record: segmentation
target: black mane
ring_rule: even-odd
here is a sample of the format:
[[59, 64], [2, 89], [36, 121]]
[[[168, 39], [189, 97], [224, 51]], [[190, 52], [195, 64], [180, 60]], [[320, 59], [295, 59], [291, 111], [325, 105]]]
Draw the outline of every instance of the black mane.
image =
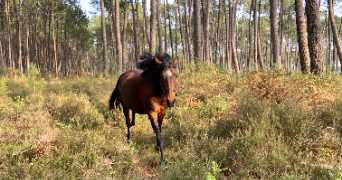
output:
[[[162, 70], [166, 68], [176, 68], [173, 64], [173, 60], [169, 54], [165, 53], [161, 55], [162, 54], [156, 53], [154, 57], [150, 52], [145, 52], [140, 56], [140, 60], [141, 60], [137, 65], [138, 69], [144, 70], [143, 71], [144, 73], [158, 69]], [[159, 66], [156, 62], [156, 58], [160, 61], [163, 63], [160, 65]]]

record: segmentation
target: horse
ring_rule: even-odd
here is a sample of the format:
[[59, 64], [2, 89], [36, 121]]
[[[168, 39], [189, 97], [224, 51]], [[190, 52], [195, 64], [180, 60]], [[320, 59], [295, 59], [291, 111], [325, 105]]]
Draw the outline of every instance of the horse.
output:
[[[130, 70], [123, 73], [119, 78], [109, 101], [109, 108], [113, 109], [117, 107], [121, 104], [126, 121], [127, 129], [127, 140], [130, 140], [130, 127], [135, 126], [135, 113], [143, 114], [147, 114], [157, 139], [157, 147], [159, 147], [162, 162], [166, 162], [163, 149], [163, 138], [161, 134], [161, 126], [167, 109], [173, 107], [175, 102], [177, 78], [177, 69], [178, 58], [173, 60], [168, 53], [161, 54], [156, 54], [153, 56], [150, 52], [145, 52], [140, 57], [141, 61], [137, 64], [138, 70]], [[130, 123], [129, 111], [132, 110], [132, 120]]]

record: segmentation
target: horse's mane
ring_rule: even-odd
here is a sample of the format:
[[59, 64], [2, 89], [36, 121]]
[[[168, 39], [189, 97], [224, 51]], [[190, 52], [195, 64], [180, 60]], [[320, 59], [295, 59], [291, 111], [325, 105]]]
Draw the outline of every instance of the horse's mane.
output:
[[[145, 52], [140, 56], [140, 60], [141, 60], [137, 65], [138, 69], [144, 70], [143, 71], [143, 73], [155, 70], [156, 69], [158, 69], [162, 70], [166, 68], [176, 68], [173, 64], [173, 60], [169, 54], [165, 53], [161, 55], [162, 54], [156, 53], [154, 57], [150, 52]], [[159, 66], [156, 62], [156, 58], [160, 61], [163, 63], [160, 65]]]

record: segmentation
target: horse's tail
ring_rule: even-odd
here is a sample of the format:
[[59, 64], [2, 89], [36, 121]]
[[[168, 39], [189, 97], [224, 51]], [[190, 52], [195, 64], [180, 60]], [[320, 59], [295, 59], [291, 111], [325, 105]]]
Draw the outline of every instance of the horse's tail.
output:
[[118, 88], [119, 84], [119, 79], [114, 90], [112, 93], [112, 94], [109, 101], [109, 109], [113, 109], [119, 106], [120, 102], [119, 87]]

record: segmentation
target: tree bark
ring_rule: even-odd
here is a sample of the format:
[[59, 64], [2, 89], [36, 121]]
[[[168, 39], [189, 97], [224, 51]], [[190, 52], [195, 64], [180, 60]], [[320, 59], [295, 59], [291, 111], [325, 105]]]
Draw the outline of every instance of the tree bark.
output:
[[306, 73], [310, 73], [310, 58], [307, 40], [305, 21], [304, 10], [303, 4], [303, 0], [295, 0], [296, 21], [297, 29], [297, 35], [299, 48], [300, 62], [301, 67], [301, 71], [306, 74]]
[[234, 69], [236, 72], [237, 74], [240, 70], [239, 67], [239, 63], [237, 58], [236, 47], [235, 29], [236, 19], [237, 2], [237, 0], [233, 0], [233, 3], [231, 4], [232, 8], [232, 13], [231, 32], [231, 36], [232, 38], [231, 43], [232, 59], [234, 65]]
[[[57, 78], [58, 76], [58, 66], [57, 51], [56, 39], [55, 32], [55, 21], [54, 6], [52, 6], [52, 16], [51, 14], [52, 24], [53, 38], [54, 54], [55, 70], [55, 74]], [[55, 3], [53, 2], [52, 2], [53, 4]]]
[[123, 45], [122, 49], [123, 61], [123, 65], [124, 69], [128, 70], [127, 69], [128, 61], [127, 57], [126, 46], [126, 39], [127, 23], [127, 7], [128, 9], [127, 3], [128, 5], [127, 0], [123, 0], [125, 1], [124, 14], [124, 21], [123, 34], [122, 47]]
[[[13, 0], [14, 11], [15, 11], [17, 23], [17, 28], [18, 44], [18, 66], [20, 74], [20, 77], [23, 73], [22, 56], [21, 43], [21, 39], [20, 18], [20, 13], [17, 8], [16, 1], [17, 0]], [[20, 0], [19, 1], [19, 7], [20, 5]]]
[[171, 53], [172, 59], [174, 55], [173, 56], [174, 52], [173, 54], [174, 49], [173, 46], [172, 29], [171, 26], [172, 22], [171, 24], [170, 11], [170, 6], [168, 2], [168, 0], [166, 0], [167, 6], [168, 16], [169, 28], [170, 42], [171, 49]]
[[257, 48], [257, 43], [258, 39], [257, 32], [258, 34], [257, 27], [257, 0], [254, 0], [253, 12], [254, 26], [254, 67], [257, 71], [258, 70], [258, 66], [257, 55], [258, 57]]
[[[147, 0], [142, 0], [143, 6], [143, 14], [144, 26], [143, 26], [144, 28], [143, 33], [144, 31], [143, 43], [142, 43], [144, 48], [145, 46], [144, 40], [145, 38], [145, 33], [146, 35], [146, 39], [149, 46], [149, 50], [151, 53], [151, 49], [150, 45], [151, 41], [150, 37], [151, 31], [149, 35], [148, 31], [148, 22], [146, 13], [147, 5]], [[153, 0], [150, 0], [151, 4], [150, 9], [151, 11], [150, 12], [152, 13], [152, 4]], [[150, 23], [150, 31], [152, 27], [151, 28], [152, 23], [151, 25]], [[151, 15], [150, 19], [151, 17], [152, 19], [152, 14]], [[155, 25], [155, 24], [152, 25], [156, 26]]]
[[150, 19], [150, 39], [149, 46], [150, 52], [154, 55], [156, 52], [156, 0], [149, 0], [151, 1], [150, 10], [151, 14]]
[[140, 45], [139, 32], [139, 28], [138, 11], [138, 4], [136, 0], [135, 4], [136, 2], [136, 8], [134, 8], [134, 5], [133, 0], [131, 0], [132, 10], [133, 18], [134, 34], [135, 53], [134, 60], [135, 58], [135, 65], [138, 62], [140, 54]]
[[100, 0], [101, 6], [101, 24], [102, 32], [103, 44], [102, 57], [104, 65], [104, 75], [105, 77], [108, 76], [109, 70], [109, 61], [107, 57], [107, 43], [106, 32], [105, 21], [104, 4], [104, 0]]
[[[258, 34], [257, 32], [258, 39], [257, 37], [258, 45], [258, 59], [260, 66], [261, 69], [264, 69], [264, 64], [262, 51], [261, 48], [262, 50], [261, 43], [261, 34], [260, 36], [261, 32], [260, 34], [261, 30], [261, 24], [260, 26], [261, 22], [260, 19], [261, 5], [261, 1], [259, 1], [259, 9], [258, 24]], [[267, 57], [267, 54], [266, 55]]]
[[166, 19], [167, 21], [166, 14], [166, 1], [164, 0], [164, 49], [165, 47], [164, 51], [167, 52], [168, 52], [167, 45], [167, 33], [166, 28], [167, 30], [167, 26]]
[[11, 33], [10, 19], [9, 8], [9, 0], [5, 0], [5, 13], [7, 24], [7, 30], [8, 46], [8, 67], [12, 67], [15, 68], [14, 61], [13, 63], [12, 56], [12, 50]]
[[203, 3], [204, 9], [203, 14], [204, 18], [203, 29], [203, 40], [204, 38], [203, 45], [203, 56], [204, 62], [205, 60], [208, 65], [210, 64], [209, 53], [209, 28], [210, 10], [210, 1], [204, 0]]
[[162, 39], [163, 41], [162, 32], [162, 27], [160, 9], [160, 4], [159, 0], [156, 0], [156, 5], [157, 15], [158, 31], [158, 52], [161, 53], [163, 52], [163, 46]]
[[229, 21], [228, 23], [227, 7], [226, 9], [227, 4], [226, 4], [225, 0], [224, 1], [223, 7], [224, 11], [225, 27], [226, 30], [225, 33], [225, 50], [226, 48], [225, 54], [225, 58], [227, 63], [227, 67], [228, 71], [231, 71], [232, 69], [231, 65], [232, 49], [231, 47], [232, 43], [232, 38], [229, 38], [234, 36], [231, 36], [232, 22], [232, 5], [231, 0], [228, 0], [229, 12]]
[[277, 20], [278, 22], [277, 13], [277, 0], [270, 0], [270, 10], [271, 36], [272, 48], [273, 62], [274, 62], [273, 66], [275, 66], [272, 68], [281, 68], [281, 59], [279, 53], [280, 50], [279, 45], [278, 29]]
[[308, 43], [310, 51], [311, 66], [311, 70], [315, 75], [322, 76], [324, 71], [323, 49], [323, 43], [322, 30], [320, 18], [319, 5], [317, 0], [306, 0], [306, 4], [305, 11], [307, 16], [308, 36]]
[[[122, 71], [122, 45], [121, 41], [120, 26], [120, 7], [119, 0], [115, 0], [115, 21], [116, 39], [117, 52], [118, 70], [118, 74], [121, 75]], [[111, 2], [113, 6], [113, 2], [111, 0]]]
[[331, 27], [333, 34], [333, 40], [336, 47], [338, 57], [341, 63], [342, 63], [342, 49], [341, 44], [340, 44], [338, 35], [339, 33], [337, 31], [336, 25], [334, 17], [334, 13], [332, 0], [328, 0], [329, 8], [329, 18]]

